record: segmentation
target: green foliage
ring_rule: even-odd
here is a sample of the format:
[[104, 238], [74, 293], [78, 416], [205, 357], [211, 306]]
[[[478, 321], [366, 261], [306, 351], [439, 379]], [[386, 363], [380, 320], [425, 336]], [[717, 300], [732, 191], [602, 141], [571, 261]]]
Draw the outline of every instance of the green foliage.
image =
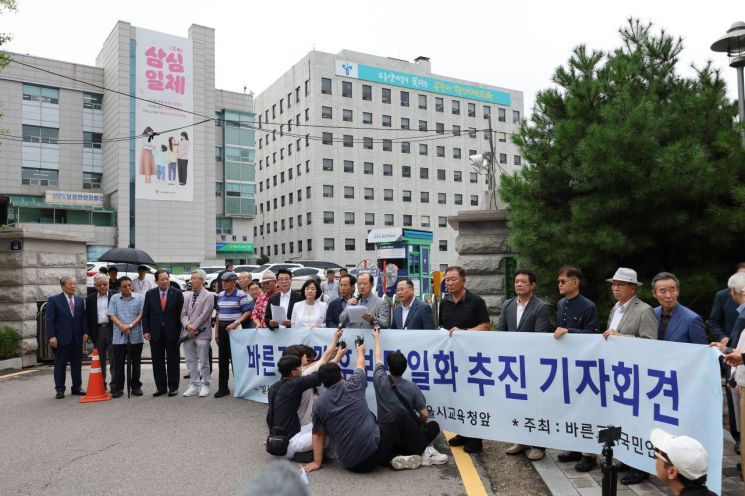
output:
[[557, 68], [552, 80], [557, 86], [539, 92], [530, 121], [523, 123], [514, 140], [528, 163], [519, 173], [501, 178], [500, 194], [509, 204], [512, 246], [538, 274], [544, 288], [553, 288], [557, 269], [564, 264], [578, 265], [585, 272], [584, 294], [598, 301], [600, 313], [607, 313], [612, 299], [606, 280], [619, 265], [634, 268], [647, 283], [660, 270], [673, 271], [682, 280], [681, 301], [706, 316], [716, 289], [723, 287], [735, 264], [745, 258], [741, 244], [745, 239], [745, 156], [735, 124], [736, 105], [726, 99], [725, 83], [709, 64], [696, 69], [695, 77], [685, 78], [675, 72], [683, 41], [662, 31], [653, 34], [651, 26], [632, 19], [619, 32], [623, 45], [610, 53], [589, 50], [584, 46], [576, 47], [566, 66]]
[[257, 264], [261, 266], [267, 263], [269, 263], [270, 259], [266, 254], [262, 254], [257, 260]]
[[[1, 47], [11, 40], [12, 36], [7, 33], [0, 33], [0, 71], [11, 61], [7, 53], [3, 51]], [[17, 9], [16, 0], [0, 0], [0, 13], [3, 13], [5, 11], [16, 11]]]
[[0, 328], [0, 359], [4, 359], [19, 356], [20, 351], [19, 344], [22, 336], [15, 330], [10, 328]]

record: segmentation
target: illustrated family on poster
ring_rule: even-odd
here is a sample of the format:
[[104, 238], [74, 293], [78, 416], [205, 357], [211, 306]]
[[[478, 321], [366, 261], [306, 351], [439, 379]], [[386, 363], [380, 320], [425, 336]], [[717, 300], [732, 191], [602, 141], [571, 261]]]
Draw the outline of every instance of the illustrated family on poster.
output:
[[[173, 136], [167, 136], [164, 140], [151, 139], [143, 143], [140, 159], [139, 174], [144, 177], [144, 182], [157, 184], [186, 186], [188, 177], [188, 171], [190, 147], [189, 137], [187, 131], [181, 131], [179, 137]], [[155, 131], [148, 125], [141, 135], [151, 138]]]

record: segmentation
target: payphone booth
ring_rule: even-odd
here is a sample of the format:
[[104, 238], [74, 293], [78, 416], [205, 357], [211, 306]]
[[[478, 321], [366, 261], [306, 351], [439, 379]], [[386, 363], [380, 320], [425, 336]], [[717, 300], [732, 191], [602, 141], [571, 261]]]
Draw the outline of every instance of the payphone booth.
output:
[[370, 230], [368, 234], [368, 243], [375, 244], [376, 263], [379, 270], [384, 271], [388, 265], [393, 264], [398, 267], [396, 282], [386, 288], [382, 288], [384, 278], [379, 278], [379, 291], [384, 289], [389, 298], [394, 295], [397, 281], [404, 278], [410, 278], [414, 282], [415, 295], [421, 298], [425, 295], [432, 292], [430, 281], [430, 251], [434, 233], [430, 231], [401, 228], [380, 228]]

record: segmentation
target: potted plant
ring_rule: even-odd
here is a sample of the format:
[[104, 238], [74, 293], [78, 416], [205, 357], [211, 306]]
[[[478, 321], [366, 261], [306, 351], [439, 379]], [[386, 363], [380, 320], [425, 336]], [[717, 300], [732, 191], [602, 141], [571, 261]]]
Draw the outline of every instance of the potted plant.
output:
[[20, 342], [22, 338], [19, 332], [14, 329], [4, 327], [0, 329], [0, 370], [7, 369], [22, 369], [22, 364]]

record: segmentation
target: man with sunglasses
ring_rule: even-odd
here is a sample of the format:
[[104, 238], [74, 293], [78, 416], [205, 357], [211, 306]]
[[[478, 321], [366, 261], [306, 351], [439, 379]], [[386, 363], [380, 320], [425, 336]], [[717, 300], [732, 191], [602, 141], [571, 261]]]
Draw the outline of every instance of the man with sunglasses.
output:
[[656, 462], [655, 468], [657, 477], [668, 485], [675, 496], [714, 496], [715, 492], [709, 491], [705, 484], [707, 477], [709, 457], [707, 452], [700, 442], [688, 436], [674, 436], [659, 428], [655, 428], [650, 435], [650, 441], [654, 445]]

